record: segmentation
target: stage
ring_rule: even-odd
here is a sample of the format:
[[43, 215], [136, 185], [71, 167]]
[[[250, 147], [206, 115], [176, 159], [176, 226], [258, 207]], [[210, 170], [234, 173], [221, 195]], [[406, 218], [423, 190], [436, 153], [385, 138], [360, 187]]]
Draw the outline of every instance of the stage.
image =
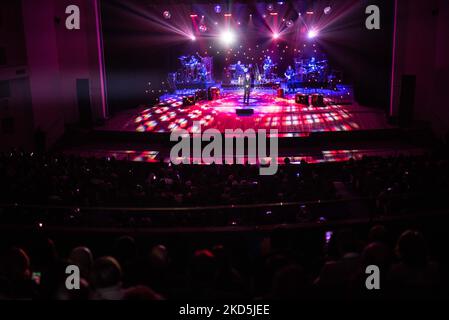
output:
[[[257, 89], [252, 92], [249, 106], [243, 105], [243, 93], [239, 90], [221, 90], [221, 99], [210, 101], [197, 101], [195, 105], [183, 107], [182, 99], [188, 92], [162, 96], [159, 104], [128, 110], [114, 116], [103, 125], [94, 129], [71, 146], [63, 151], [68, 154], [81, 154], [94, 157], [114, 157], [119, 160], [149, 162], [170, 161], [170, 151], [173, 144], [168, 137], [172, 131], [181, 128], [193, 133], [198, 129], [193, 127], [194, 122], [200, 122], [202, 131], [213, 127], [223, 133], [228, 129], [267, 129], [278, 129], [279, 157], [278, 161], [281, 165], [287, 156], [293, 164], [303, 160], [312, 163], [344, 161], [351, 159], [360, 159], [366, 156], [390, 156], [423, 154], [426, 150], [423, 146], [427, 136], [426, 132], [415, 130], [405, 130], [388, 124], [385, 114], [382, 110], [361, 106], [352, 100], [351, 92], [345, 96], [342, 91], [319, 90], [325, 97], [323, 106], [308, 106], [295, 103], [294, 93], [282, 98], [276, 97], [275, 91], [268, 89]], [[236, 109], [254, 109], [254, 114], [247, 116], [237, 116]]]
[[[289, 94], [282, 98], [277, 98], [275, 90], [269, 89], [257, 89], [252, 91], [249, 105], [243, 105], [243, 90], [222, 90], [220, 99], [211, 101], [197, 101], [193, 106], [183, 106], [183, 94], [166, 95], [161, 97], [159, 104], [126, 111], [116, 115], [97, 130], [155, 133], [168, 133], [180, 128], [191, 132], [195, 130], [193, 126], [194, 122], [200, 122], [202, 130], [214, 128], [223, 133], [228, 129], [255, 129], [277, 129], [281, 137], [307, 136], [307, 134], [315, 132], [329, 132], [386, 129], [391, 128], [382, 110], [363, 107], [345, 97], [352, 94], [345, 91], [332, 93], [333, 95], [323, 92], [325, 104], [321, 106], [317, 106], [296, 104], [294, 94]], [[238, 109], [253, 109], [253, 114], [244, 116], [236, 114]]]

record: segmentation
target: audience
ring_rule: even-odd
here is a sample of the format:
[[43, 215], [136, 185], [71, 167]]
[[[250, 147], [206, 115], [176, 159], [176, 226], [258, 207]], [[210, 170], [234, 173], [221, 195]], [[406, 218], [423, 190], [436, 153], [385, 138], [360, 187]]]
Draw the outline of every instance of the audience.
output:
[[[344, 225], [330, 230], [305, 231], [292, 238], [286, 225], [281, 224], [272, 230], [270, 236], [256, 236], [243, 240], [237, 252], [226, 243], [186, 242], [180, 239], [178, 244], [159, 244], [124, 235], [111, 242], [94, 240], [95, 247], [70, 243], [63, 237], [54, 241], [39, 232], [28, 242], [2, 244], [0, 266], [0, 299], [14, 300], [35, 299], [80, 300], [159, 300], [193, 299], [206, 300], [223, 298], [292, 300], [330, 298], [353, 299], [447, 297], [446, 278], [441, 271], [445, 263], [434, 258], [422, 233], [412, 228], [400, 234], [378, 223], [362, 235]], [[339, 199], [333, 181], [343, 181], [354, 194], [376, 200], [377, 209], [385, 215], [395, 212], [401, 213], [411, 207], [431, 208], [428, 198], [449, 191], [449, 167], [447, 161], [427, 156], [365, 159], [334, 164], [312, 165], [304, 163], [295, 166], [287, 160], [274, 177], [260, 177], [256, 166], [172, 166], [165, 164], [146, 164], [61, 156], [39, 155], [15, 152], [0, 155], [0, 203], [54, 205], [73, 207], [116, 206], [168, 207], [295, 202]], [[123, 221], [126, 226], [139, 225], [130, 211], [99, 217], [71, 209], [70, 216], [78, 216], [84, 224], [97, 223], [108, 228], [108, 218]], [[381, 291], [366, 291], [366, 268], [373, 264], [380, 268], [382, 282]], [[80, 290], [68, 290], [65, 285], [66, 265], [77, 265], [80, 271]], [[168, 224], [176, 227], [180, 221], [188, 222], [197, 218], [187, 212]], [[21, 212], [13, 217], [15, 224], [29, 220], [28, 212]], [[265, 210], [261, 221], [276, 224], [271, 211]], [[232, 216], [233, 222], [241, 219], [236, 211]], [[310, 210], [301, 206], [300, 215]], [[315, 226], [326, 220], [321, 217]]]
[[[262, 299], [277, 300], [332, 299], [426, 298], [447, 297], [446, 280], [441, 276], [439, 264], [429, 257], [423, 234], [414, 230], [407, 230], [399, 237], [396, 247], [396, 257], [392, 256], [393, 248], [386, 242], [372, 239], [372, 235], [380, 230], [387, 231], [384, 227], [377, 225], [364, 238], [357, 237], [349, 230], [342, 229], [334, 232], [338, 258], [329, 255], [326, 242], [318, 258], [310, 254], [302, 255], [296, 245], [281, 251], [279, 245], [266, 255], [262, 249], [256, 254], [245, 251], [250, 259], [236, 259], [228, 253], [225, 245], [193, 250], [190, 259], [184, 260], [185, 254], [181, 248], [176, 248], [180, 256], [175, 256], [175, 265], [169, 258], [169, 247], [158, 245], [151, 247], [150, 254], [146, 259], [138, 250], [131, 255], [136, 264], [134, 269], [126, 271], [115, 257], [105, 256], [98, 258], [92, 263], [94, 253], [88, 247], [76, 247], [68, 252], [67, 261], [63, 266], [73, 263], [81, 268], [81, 290], [68, 290], [65, 286], [65, 277], [63, 271], [53, 275], [58, 284], [51, 291], [32, 274], [32, 262], [24, 249], [12, 247], [3, 253], [0, 265], [0, 299], [14, 300], [31, 299], [82, 300], [147, 300], [184, 299], [205, 300], [226, 298], [233, 299]], [[366, 266], [377, 265], [381, 273], [381, 291], [366, 290]], [[137, 244], [133, 238], [126, 236], [117, 239], [110, 249], [116, 248], [118, 243]], [[316, 268], [310, 268], [311, 263], [302, 263], [307, 260], [321, 261]], [[126, 272], [132, 273], [133, 283], [127, 284], [122, 280], [129, 276]]]
[[35, 297], [35, 286], [32, 280], [32, 276], [30, 260], [29, 256], [22, 248], [12, 247], [3, 254], [1, 259], [2, 263], [0, 267], [1, 272], [0, 289], [0, 296], [6, 299], [21, 300], [28, 300]]
[[91, 275], [91, 280], [93, 285], [95, 289], [91, 297], [92, 300], [123, 300], [125, 293], [122, 287], [122, 269], [118, 261], [112, 257], [101, 257], [94, 262], [93, 269]]
[[389, 282], [392, 292], [402, 297], [415, 298], [429, 298], [440, 295], [442, 282], [439, 265], [430, 259], [427, 252], [427, 246], [424, 237], [420, 232], [413, 230], [408, 230], [402, 234], [398, 240], [396, 248], [396, 253], [400, 261], [393, 265], [389, 273]]
[[113, 159], [92, 159], [62, 156], [42, 156], [17, 152], [8, 154], [0, 154], [0, 203], [40, 204], [91, 206], [143, 206], [152, 207], [258, 203], [261, 198], [266, 202], [322, 200], [335, 198], [335, 191], [327, 169], [288, 166], [282, 167], [275, 176], [260, 176], [257, 166], [229, 166], [172, 166], [165, 164], [147, 164], [117, 161]]
[[69, 263], [73, 265], [76, 265], [80, 270], [81, 275], [84, 279], [88, 278], [92, 268], [93, 262], [93, 256], [89, 248], [85, 247], [75, 247], [71, 252], [68, 258]]

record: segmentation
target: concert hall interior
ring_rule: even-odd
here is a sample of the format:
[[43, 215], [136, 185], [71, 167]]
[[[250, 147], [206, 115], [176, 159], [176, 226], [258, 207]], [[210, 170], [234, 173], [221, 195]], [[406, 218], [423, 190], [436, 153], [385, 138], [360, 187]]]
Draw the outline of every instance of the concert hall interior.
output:
[[[0, 0], [0, 299], [168, 300], [203, 299], [342, 299], [448, 298], [448, 277], [436, 271], [449, 268], [447, 227], [449, 179], [449, 2], [445, 0], [176, 0]], [[72, 292], [64, 287], [62, 265], [81, 266], [83, 290]], [[365, 267], [379, 265], [382, 278], [381, 290], [365, 289]]]

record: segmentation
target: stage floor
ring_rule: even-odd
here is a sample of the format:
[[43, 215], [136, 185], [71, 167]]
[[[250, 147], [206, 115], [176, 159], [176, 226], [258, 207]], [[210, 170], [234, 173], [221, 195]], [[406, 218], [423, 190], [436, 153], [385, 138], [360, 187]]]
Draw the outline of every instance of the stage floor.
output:
[[[329, 98], [325, 98], [326, 106], [318, 107], [295, 104], [294, 95], [288, 95], [284, 98], [277, 98], [273, 90], [253, 90], [249, 106], [243, 105], [243, 91], [222, 91], [220, 100], [210, 101], [199, 101], [194, 106], [182, 107], [182, 95], [172, 95], [163, 97], [157, 106], [130, 110], [117, 115], [108, 121], [98, 130], [117, 131], [166, 133], [181, 128], [191, 132], [197, 130], [193, 126], [194, 122], [200, 121], [202, 130], [214, 128], [224, 133], [226, 129], [277, 129], [281, 136], [305, 136], [309, 133], [316, 132], [327, 132], [384, 129], [389, 128], [384, 112], [380, 110], [360, 106], [355, 103], [347, 104], [336, 104]], [[235, 109], [249, 108], [254, 110], [254, 114], [250, 116], [238, 116]]]

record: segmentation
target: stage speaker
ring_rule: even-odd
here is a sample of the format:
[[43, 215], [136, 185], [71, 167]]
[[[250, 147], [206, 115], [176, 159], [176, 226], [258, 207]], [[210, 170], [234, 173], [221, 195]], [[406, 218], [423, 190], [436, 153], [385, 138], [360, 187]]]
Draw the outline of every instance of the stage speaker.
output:
[[247, 108], [243, 109], [236, 109], [236, 112], [237, 116], [252, 116], [254, 113], [254, 109], [250, 108]]
[[280, 88], [278, 89], [277, 90], [277, 97], [280, 98], [285, 98], [283, 97], [285, 96], [284, 89]]
[[90, 90], [89, 79], [76, 79], [77, 95], [78, 107], [79, 113], [79, 117], [80, 125], [84, 127], [90, 127], [92, 124], [92, 113], [90, 95]]
[[220, 99], [220, 89], [216, 87], [210, 87], [208, 91], [208, 99], [212, 101], [212, 100], [216, 100]]
[[183, 107], [186, 107], [195, 105], [195, 96], [185, 96], [187, 97], [183, 97]]
[[208, 94], [206, 90], [204, 89], [200, 89], [195, 92], [195, 100], [198, 101], [203, 101], [208, 99]]
[[401, 81], [401, 85], [399, 105], [398, 112], [399, 123], [401, 126], [405, 126], [409, 125], [413, 122], [414, 116], [415, 92], [416, 86], [416, 75], [403, 75]]
[[324, 96], [319, 94], [315, 94], [313, 95], [312, 96], [312, 105], [315, 106], [324, 106]]
[[296, 94], [295, 96], [295, 100], [296, 104], [309, 105], [309, 96], [304, 94]]

